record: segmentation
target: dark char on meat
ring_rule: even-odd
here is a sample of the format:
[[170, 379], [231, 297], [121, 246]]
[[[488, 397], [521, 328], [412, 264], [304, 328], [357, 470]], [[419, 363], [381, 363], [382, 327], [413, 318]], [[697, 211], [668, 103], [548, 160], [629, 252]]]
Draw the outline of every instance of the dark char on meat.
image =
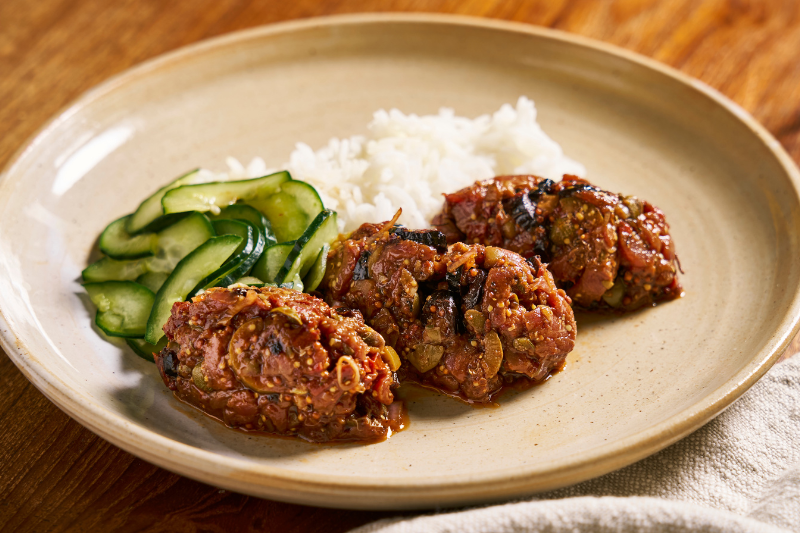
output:
[[[574, 346], [576, 327], [569, 297], [555, 286], [552, 276], [544, 265], [533, 266], [518, 254], [495, 247], [458, 243], [447, 249], [441, 246], [438, 239], [408, 238], [409, 235], [434, 235], [439, 232], [413, 232], [384, 223], [363, 225], [349, 236], [342, 236], [332, 245], [328, 260], [329, 267], [319, 290], [330, 305], [359, 309], [367, 323], [381, 334], [388, 345], [394, 347], [403, 363], [398, 373], [400, 380], [416, 382], [471, 402], [490, 402], [507, 385], [529, 385], [539, 383], [561, 367], [566, 356]], [[365, 253], [369, 254], [366, 275], [354, 275]]]
[[568, 175], [559, 183], [531, 175], [496, 177], [446, 195], [444, 208], [433, 220], [433, 225], [445, 234], [449, 243], [462, 242], [502, 247], [531, 259], [537, 256], [548, 264], [558, 286], [566, 291], [579, 309], [624, 312], [680, 297], [682, 290], [677, 274], [679, 269], [675, 248], [664, 214], [656, 207], [635, 197], [607, 192], [582, 179]]

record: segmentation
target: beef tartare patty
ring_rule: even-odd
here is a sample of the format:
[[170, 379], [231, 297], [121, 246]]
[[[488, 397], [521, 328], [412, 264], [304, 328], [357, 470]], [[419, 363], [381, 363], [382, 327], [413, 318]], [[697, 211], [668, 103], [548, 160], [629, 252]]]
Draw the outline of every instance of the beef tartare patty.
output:
[[333, 243], [329, 256], [328, 269], [320, 288], [331, 305], [357, 309], [399, 354], [404, 362], [399, 372], [401, 380], [415, 381], [473, 402], [487, 402], [507, 384], [518, 382], [533, 384], [543, 381], [551, 372], [558, 369], [574, 346], [576, 327], [569, 297], [557, 287], [545, 266], [536, 260], [533, 265], [517, 254], [495, 247], [457, 243], [448, 249], [445, 236], [437, 230], [412, 231], [386, 223], [363, 225], [351, 235]]
[[377, 440], [402, 427], [400, 403], [394, 402], [391, 388], [397, 383], [385, 356], [391, 363], [394, 352], [387, 354], [383, 338], [357, 314], [341, 315], [317, 297], [287, 289], [264, 287], [258, 288], [211, 289], [190, 301], [174, 303], [171, 316], [164, 329], [170, 343], [156, 356], [156, 363], [166, 385], [182, 400], [234, 427], [302, 437], [315, 442], [338, 440]]
[[527, 258], [538, 256], [547, 263], [559, 287], [563, 288], [579, 308], [627, 311], [678, 297], [683, 293], [677, 277], [678, 265], [674, 246], [664, 214], [658, 208], [633, 196], [625, 196], [604, 191], [577, 177], [567, 175], [558, 183], [537, 176], [521, 175], [496, 177], [446, 195], [444, 209], [433, 220], [433, 225], [445, 234], [449, 243], [462, 242], [498, 246], [518, 253]]

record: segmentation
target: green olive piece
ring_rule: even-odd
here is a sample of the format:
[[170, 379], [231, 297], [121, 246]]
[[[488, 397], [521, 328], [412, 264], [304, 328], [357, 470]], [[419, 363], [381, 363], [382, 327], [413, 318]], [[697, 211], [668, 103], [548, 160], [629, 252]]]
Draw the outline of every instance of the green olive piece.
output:
[[276, 313], [284, 315], [291, 323], [298, 325], [302, 325], [302, 319], [296, 310], [295, 310], [290, 307], [278, 307], [271, 309], [270, 313]]
[[486, 318], [482, 313], [474, 309], [471, 309], [465, 312], [465, 319], [468, 325], [473, 329], [476, 334], [481, 335], [484, 333], [485, 323]]
[[501, 366], [503, 359], [503, 349], [501, 341], [498, 335], [495, 331], [491, 331], [485, 335], [485, 350], [484, 359], [486, 362], [488, 367], [487, 372], [487, 378], [492, 378], [497, 374]]
[[574, 229], [570, 220], [568, 217], [561, 217], [554, 221], [550, 229], [549, 235], [552, 242], [558, 245], [568, 245], [574, 237]]
[[420, 344], [413, 351], [409, 353], [407, 357], [414, 367], [420, 372], [426, 372], [436, 367], [443, 355], [444, 351], [444, 347], [436, 345], [426, 344]]
[[419, 316], [421, 308], [421, 299], [418, 293], [415, 292], [412, 303], [412, 316], [416, 317]]
[[514, 349], [523, 352], [534, 353], [535, 349], [535, 345], [533, 343], [529, 338], [525, 337], [521, 337], [513, 340], [513, 345]]
[[619, 307], [622, 302], [624, 296], [625, 290], [625, 285], [622, 280], [618, 279], [616, 283], [608, 290], [603, 294], [602, 298], [610, 307], [614, 308]]
[[208, 384], [202, 369], [202, 361], [196, 364], [192, 371], [192, 380], [196, 387], [206, 392], [210, 392], [214, 390]]
[[490, 268], [494, 266], [503, 256], [503, 250], [499, 248], [491, 246], [487, 246], [485, 249], [484, 264], [483, 266], [486, 268]]
[[387, 363], [391, 371], [395, 372], [399, 369], [401, 365], [401, 361], [395, 349], [390, 346], [385, 346], [382, 351], [383, 357]]
[[383, 337], [376, 331], [368, 326], [364, 326], [364, 328], [359, 331], [359, 335], [369, 347], [383, 348], [385, 343]]
[[423, 335], [423, 341], [430, 344], [441, 344], [442, 340], [442, 336], [441, 331], [437, 328], [429, 326], [425, 328]]

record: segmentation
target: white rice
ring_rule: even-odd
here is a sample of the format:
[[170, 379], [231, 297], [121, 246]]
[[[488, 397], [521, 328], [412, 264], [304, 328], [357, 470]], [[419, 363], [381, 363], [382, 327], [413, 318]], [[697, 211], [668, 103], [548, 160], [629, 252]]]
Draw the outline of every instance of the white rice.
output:
[[[352, 231], [364, 222], [380, 222], [391, 218], [398, 208], [404, 210], [399, 221], [412, 228], [425, 228], [444, 203], [442, 195], [470, 185], [476, 180], [490, 178], [496, 175], [529, 173], [556, 180], [564, 174], [585, 175], [585, 167], [565, 156], [560, 146], [542, 131], [536, 120], [536, 109], [531, 99], [520, 97], [515, 107], [505, 104], [491, 116], [485, 115], [472, 119], [456, 116], [452, 109], [442, 108], [437, 115], [422, 116], [406, 115], [397, 109], [377, 111], [367, 126], [367, 134], [344, 139], [332, 138], [327, 145], [315, 151], [305, 143], [298, 143], [284, 167], [297, 179], [310, 183], [317, 189], [326, 207], [337, 210], [341, 231]], [[270, 171], [261, 158], [255, 158], [246, 168], [234, 158], [228, 158], [229, 171], [225, 177], [231, 179], [262, 176]]]

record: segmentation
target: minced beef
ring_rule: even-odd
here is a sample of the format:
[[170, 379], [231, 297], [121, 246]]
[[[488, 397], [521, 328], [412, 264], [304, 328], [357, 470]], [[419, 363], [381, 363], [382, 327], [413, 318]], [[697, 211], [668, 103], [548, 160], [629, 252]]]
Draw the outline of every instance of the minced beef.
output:
[[176, 303], [164, 330], [169, 340], [167, 347], [156, 356], [156, 363], [165, 383], [178, 398], [221, 420], [229, 426], [284, 435], [298, 436], [314, 442], [338, 440], [379, 440], [402, 427], [401, 405], [393, 400], [392, 387], [396, 385], [394, 373], [387, 364], [383, 338], [355, 314], [341, 315], [315, 296], [277, 287], [256, 288], [211, 289], [190, 301]]
[[633, 196], [625, 196], [604, 191], [577, 177], [568, 175], [559, 183], [535, 176], [522, 175], [496, 177], [446, 195], [442, 212], [434, 218], [433, 225], [445, 234], [449, 243], [464, 242], [502, 247], [528, 258], [539, 257], [548, 264], [558, 286], [564, 289], [579, 309], [629, 311], [658, 302], [678, 298], [682, 291], [677, 275], [679, 268], [674, 246], [664, 214], [658, 208]]
[[326, 275], [319, 289], [331, 305], [357, 309], [398, 353], [403, 361], [399, 374], [401, 380], [414, 381], [472, 402], [488, 402], [509, 383], [536, 384], [562, 366], [564, 359], [574, 346], [576, 327], [569, 297], [557, 287], [546, 267], [538, 261], [528, 262], [518, 254], [494, 247], [458, 243], [447, 249], [445, 236], [435, 230], [412, 231], [385, 223], [363, 225], [350, 236], [341, 238], [332, 245]]

